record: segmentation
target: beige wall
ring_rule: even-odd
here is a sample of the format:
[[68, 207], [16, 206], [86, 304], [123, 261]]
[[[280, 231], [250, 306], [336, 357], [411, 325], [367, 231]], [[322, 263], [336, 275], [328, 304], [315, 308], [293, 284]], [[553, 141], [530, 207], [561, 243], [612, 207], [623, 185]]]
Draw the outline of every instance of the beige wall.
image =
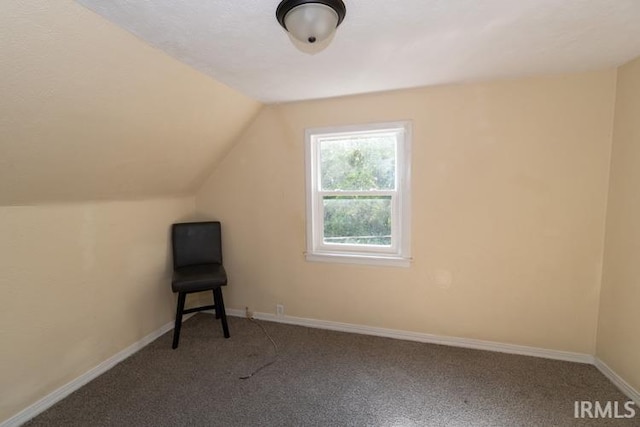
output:
[[0, 237], [0, 292], [4, 301], [0, 317], [0, 422], [172, 320], [175, 307], [168, 279], [169, 258], [167, 236], [169, 224], [194, 214], [193, 193], [262, 105], [158, 51], [71, 0], [3, 1], [0, 16]]
[[640, 335], [637, 330], [640, 323], [640, 143], [640, 58], [618, 69], [614, 130], [604, 263], [598, 335], [597, 356], [633, 386], [636, 390], [640, 390]]
[[[226, 263], [230, 274], [230, 285], [226, 290], [228, 306], [274, 313], [276, 303], [284, 304], [287, 315], [494, 341], [593, 354], [595, 345], [615, 83], [615, 70], [582, 74], [423, 89], [265, 107], [195, 197], [197, 212], [223, 220]], [[305, 241], [304, 128], [404, 119], [413, 119], [413, 265], [409, 268], [377, 267], [305, 262]], [[442, 283], [435, 279], [451, 274], [452, 284]]]
[[192, 194], [218, 159], [226, 153], [239, 133], [259, 110], [260, 104], [152, 48], [129, 33], [70, 0], [4, 0], [0, 17], [0, 206], [50, 202], [134, 198]]
[[0, 207], [0, 291], [3, 303], [0, 312], [0, 422], [82, 374], [173, 319], [175, 300], [169, 286], [169, 223], [190, 217], [194, 208], [193, 197], [142, 201], [91, 203], [22, 207]]
[[[0, 286], [5, 303], [0, 317], [0, 422], [172, 320], [175, 300], [168, 285], [170, 259], [167, 240], [169, 223], [198, 216], [223, 220], [225, 257], [232, 283], [225, 291], [228, 307], [270, 312], [281, 302], [289, 315], [589, 353], [594, 352], [616, 75], [613, 71], [414, 90], [265, 107], [159, 52], [72, 1], [8, 1], [0, 15], [3, 60], [0, 65]], [[408, 269], [305, 262], [305, 205], [303, 136], [304, 128], [405, 119], [414, 120], [413, 167], [413, 265]], [[639, 292], [633, 281], [633, 224], [634, 140], [639, 133], [631, 115], [638, 114], [638, 64], [620, 69], [604, 288], [600, 316], [598, 355], [638, 387], [638, 343], [629, 326], [639, 322], [630, 302]], [[193, 193], [214, 165], [219, 165], [195, 197], [169, 197]], [[441, 283], [436, 278], [450, 275], [451, 284]], [[86, 202], [100, 198], [120, 201]]]

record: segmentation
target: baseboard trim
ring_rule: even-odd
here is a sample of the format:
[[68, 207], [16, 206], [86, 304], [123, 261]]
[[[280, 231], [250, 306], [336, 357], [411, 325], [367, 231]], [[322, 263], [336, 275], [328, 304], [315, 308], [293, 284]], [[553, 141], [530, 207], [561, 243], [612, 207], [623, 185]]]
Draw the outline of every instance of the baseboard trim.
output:
[[[592, 355], [481, 340], [465, 338], [444, 336], [361, 325], [290, 316], [278, 316], [274, 314], [257, 312], [253, 314], [256, 319], [315, 328], [368, 335], [419, 342], [528, 356], [588, 364], [593, 365], [626, 395], [640, 406], [640, 393], [629, 384], [605, 363]], [[174, 322], [169, 322], [157, 330], [139, 340], [68, 383], [64, 385], [8, 419], [0, 423], [0, 427], [18, 427], [46, 410], [72, 393], [140, 350], [167, 332], [173, 329]], [[236, 317], [246, 317], [245, 309], [226, 309], [227, 314]], [[184, 315], [183, 321], [187, 320], [195, 314]]]
[[620, 376], [604, 362], [600, 359], [596, 357], [594, 361], [594, 366], [626, 395], [632, 400], [640, 407], [640, 392], [633, 387]]
[[[442, 345], [506, 353], [588, 364], [594, 364], [594, 356], [587, 354], [570, 352], [489, 341], [466, 338], [444, 336], [361, 325], [290, 316], [278, 316], [274, 314], [257, 312], [252, 315], [257, 319], [281, 323], [345, 332], [370, 335], [405, 340]], [[226, 309], [227, 314], [238, 317], [245, 317], [245, 310], [237, 309]]]
[[[175, 323], [172, 321], [164, 325], [160, 328], [112, 356], [78, 377], [57, 389], [41, 399], [21, 411], [10, 418], [0, 423], [0, 427], [18, 427], [46, 410], [80, 388], [143, 348], [167, 332], [173, 329]], [[183, 321], [187, 320], [196, 313], [191, 313], [183, 317]]]
[[[369, 335], [427, 343], [514, 354], [580, 363], [593, 365], [628, 397], [640, 407], [640, 392], [634, 388], [605, 363], [593, 355], [555, 350], [466, 338], [442, 336], [432, 334], [413, 332], [337, 322], [290, 316], [278, 316], [274, 314], [257, 312], [252, 315], [257, 319], [288, 324], [345, 332]], [[227, 313], [232, 316], [241, 317], [246, 317], [245, 310], [237, 309], [228, 309]]]

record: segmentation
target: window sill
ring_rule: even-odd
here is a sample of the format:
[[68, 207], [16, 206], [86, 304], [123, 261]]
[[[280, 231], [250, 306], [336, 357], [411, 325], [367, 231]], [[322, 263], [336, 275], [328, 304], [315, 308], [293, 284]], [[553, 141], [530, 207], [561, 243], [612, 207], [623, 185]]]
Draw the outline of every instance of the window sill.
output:
[[354, 264], [380, 266], [405, 267], [410, 267], [412, 259], [395, 256], [365, 255], [359, 254], [331, 253], [306, 253], [305, 255], [307, 261], [316, 262], [337, 263]]

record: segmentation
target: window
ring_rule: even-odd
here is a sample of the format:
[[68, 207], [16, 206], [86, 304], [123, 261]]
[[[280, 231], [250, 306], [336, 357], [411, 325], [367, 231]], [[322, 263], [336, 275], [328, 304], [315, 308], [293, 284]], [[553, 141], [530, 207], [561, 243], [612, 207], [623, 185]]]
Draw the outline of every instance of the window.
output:
[[325, 129], [311, 129], [306, 131], [307, 214], [307, 260], [408, 266], [410, 259], [410, 158], [411, 126], [408, 121]]

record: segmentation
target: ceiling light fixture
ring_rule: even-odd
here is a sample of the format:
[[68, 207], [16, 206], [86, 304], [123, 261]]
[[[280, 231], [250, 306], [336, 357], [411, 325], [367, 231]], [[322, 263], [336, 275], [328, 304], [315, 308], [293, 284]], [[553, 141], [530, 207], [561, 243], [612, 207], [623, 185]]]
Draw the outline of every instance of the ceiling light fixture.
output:
[[346, 8], [342, 0], [283, 0], [276, 9], [276, 17], [281, 26], [290, 33], [293, 38], [305, 44], [310, 44], [319, 43], [330, 38], [335, 32], [337, 28], [343, 20], [346, 14]]

